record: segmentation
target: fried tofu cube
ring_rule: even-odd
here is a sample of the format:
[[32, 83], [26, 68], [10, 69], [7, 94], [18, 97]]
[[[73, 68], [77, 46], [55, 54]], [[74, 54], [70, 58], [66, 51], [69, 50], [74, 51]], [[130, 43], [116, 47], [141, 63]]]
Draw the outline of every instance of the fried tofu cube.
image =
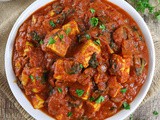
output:
[[76, 22], [77, 21], [72, 20], [74, 21], [71, 21], [63, 26], [62, 25], [62, 29], [70, 36], [73, 35], [74, 36], [78, 34], [79, 33], [80, 33], [78, 26]]
[[82, 84], [75, 82], [77, 83], [73, 83], [75, 84], [70, 88], [70, 94], [76, 97], [80, 98], [84, 100], [87, 100], [89, 97], [90, 93], [92, 89], [92, 84], [90, 81], [89, 83], [85, 85], [80, 85]]
[[92, 113], [99, 111], [99, 110], [101, 106], [102, 105], [94, 102], [90, 102], [88, 101], [86, 102], [87, 106], [87, 111], [90, 111]]
[[[77, 80], [78, 74], [78, 73], [73, 74], [71, 73], [70, 72], [70, 71], [75, 63], [74, 62], [73, 60], [69, 60], [65, 59], [66, 60], [59, 59], [55, 62], [54, 66], [55, 64], [54, 74], [54, 78], [58, 80], [62, 80], [70, 82], [75, 82]], [[74, 70], [76, 70], [75, 68]]]
[[44, 107], [44, 99], [42, 99], [38, 94], [34, 94], [36, 95], [32, 97], [32, 102], [33, 106], [35, 109], [39, 109], [43, 107]]
[[41, 92], [46, 86], [47, 85], [43, 83], [45, 83], [44, 72], [42, 68], [40, 67], [36, 67], [31, 69], [30, 70], [30, 75], [29, 75], [32, 86], [32, 92], [37, 93]]
[[27, 41], [25, 45], [25, 47], [24, 51], [23, 56], [26, 56], [29, 51], [31, 51], [31, 50], [33, 46], [33, 44]]
[[26, 86], [29, 81], [29, 76], [24, 72], [26, 71], [23, 71], [21, 77], [21, 79], [20, 79], [23, 86]]
[[84, 68], [87, 68], [89, 65], [89, 61], [93, 53], [95, 53], [100, 54], [101, 50], [100, 46], [99, 46], [95, 44], [94, 43], [92, 40], [88, 40], [75, 55], [76, 60], [80, 63], [83, 64]]
[[49, 11], [48, 15], [49, 13], [49, 16], [53, 17], [51, 16], [53, 16], [57, 13], [54, 12], [54, 10], [50, 10], [52, 11]]
[[85, 91], [82, 97], [83, 100], [87, 100], [89, 97], [91, 91], [92, 85], [92, 83], [87, 84], [84, 88], [85, 90]]
[[48, 35], [46, 36], [45, 41], [47, 41], [47, 43], [46, 48], [50, 50], [56, 54], [62, 57], [64, 57], [66, 54], [69, 47], [71, 43], [71, 40], [63, 30], [56, 29], [57, 32], [53, 35], [54, 31], [55, 31], [54, 29], [53, 32], [52, 32]]
[[109, 71], [111, 75], [116, 75], [118, 79], [118, 80], [120, 83], [124, 83], [128, 80], [130, 71], [131, 58], [127, 58], [127, 60], [125, 57], [125, 59], [120, 56], [116, 54], [113, 54], [111, 60], [111, 69], [110, 67]]
[[37, 21], [36, 16], [34, 14], [32, 17], [32, 22], [34, 25]]
[[118, 84], [116, 77], [112, 77], [108, 80], [109, 94], [111, 97], [116, 97], [117, 95], [120, 91], [122, 87], [120, 84], [119, 82]]
[[59, 120], [63, 120], [63, 114], [60, 114], [56, 116], [56, 119]]

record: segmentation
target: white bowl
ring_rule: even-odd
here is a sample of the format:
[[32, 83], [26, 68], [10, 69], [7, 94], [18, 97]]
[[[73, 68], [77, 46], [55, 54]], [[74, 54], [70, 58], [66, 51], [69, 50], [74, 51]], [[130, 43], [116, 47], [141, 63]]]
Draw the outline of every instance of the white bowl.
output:
[[[28, 7], [20, 16], [17, 20], [12, 29], [9, 36], [6, 47], [5, 56], [5, 69], [8, 82], [12, 92], [15, 97], [21, 106], [33, 117], [38, 120], [52, 120], [54, 119], [44, 113], [39, 110], [34, 109], [24, 94], [18, 86], [16, 82], [15, 84], [16, 77], [13, 70], [12, 63], [12, 57], [14, 42], [18, 29], [25, 20], [35, 11], [53, 0], [37, 0]], [[134, 20], [136, 21], [140, 28], [145, 38], [146, 42], [149, 52], [149, 69], [147, 78], [144, 84], [139, 93], [131, 104], [131, 109], [129, 110], [122, 110], [113, 116], [107, 119], [108, 120], [122, 120], [124, 119], [132, 113], [140, 104], [146, 95], [148, 91], [151, 84], [154, 72], [155, 64], [155, 54], [153, 42], [150, 32], [146, 24], [143, 19], [133, 7], [123, 0], [108, 0], [111, 2], [117, 5], [123, 9], [130, 15], [131, 15]]]

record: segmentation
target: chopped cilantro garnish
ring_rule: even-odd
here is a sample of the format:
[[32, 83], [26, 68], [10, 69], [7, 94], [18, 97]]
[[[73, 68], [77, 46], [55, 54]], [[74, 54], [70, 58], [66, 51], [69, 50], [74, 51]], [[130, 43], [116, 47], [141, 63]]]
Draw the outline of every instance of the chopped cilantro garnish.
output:
[[47, 72], [44, 72], [42, 76], [41, 77], [41, 83], [44, 84], [46, 83], [47, 79]]
[[45, 43], [44, 42], [43, 40], [39, 40], [41, 41], [39, 42], [41, 45]]
[[92, 103], [95, 99], [94, 97], [90, 97], [89, 99]]
[[71, 28], [67, 28], [66, 32], [67, 36], [71, 31]]
[[81, 64], [80, 63], [80, 68], [83, 69], [83, 65]]
[[153, 111], [153, 115], [156, 115], [156, 117], [159, 113], [157, 111]]
[[133, 120], [133, 114], [131, 114], [129, 118], [129, 120]]
[[98, 104], [104, 101], [104, 97], [102, 96], [100, 96], [95, 102]]
[[89, 40], [91, 38], [89, 34], [86, 34], [85, 37]]
[[72, 116], [72, 112], [68, 112], [67, 117], [71, 117]]
[[76, 94], [80, 97], [84, 94], [84, 90], [78, 89], [76, 90]]
[[56, 42], [51, 36], [48, 43], [50, 46], [50, 44], [54, 44]]
[[35, 40], [39, 42], [41, 40], [42, 40], [43, 37], [39, 35], [36, 31], [32, 31], [34, 32], [31, 32], [31, 36], [33, 40]]
[[126, 93], [127, 89], [125, 88], [123, 88], [119, 91], [122, 93]]
[[58, 35], [58, 36], [60, 39], [61, 40], [65, 37], [61, 34], [62, 35]]
[[130, 105], [126, 102], [123, 103], [123, 108], [127, 110], [130, 110]]
[[99, 29], [100, 28], [103, 32], [106, 28], [105, 25], [104, 24], [100, 25]]
[[56, 26], [55, 23], [51, 20], [50, 22], [49, 20], [49, 24], [54, 28]]
[[89, 61], [89, 65], [93, 68], [97, 68], [98, 64], [99, 65], [96, 55], [96, 53], [93, 53], [92, 56]]
[[90, 20], [90, 22], [91, 26], [96, 27], [97, 26], [99, 21], [98, 18], [94, 17], [93, 16]]
[[31, 74], [29, 77], [33, 82], [34, 78]]
[[156, 12], [155, 11], [154, 15], [157, 20], [160, 20], [160, 10]]
[[150, 14], [154, 15], [157, 20], [160, 20], [160, 10], [158, 11], [156, 11], [156, 8], [160, 6], [160, 0], [158, 0], [158, 2], [156, 6], [154, 6], [149, 2], [152, 0], [131, 0], [131, 1], [134, 5], [137, 11], [140, 11], [141, 13], [145, 13], [146, 10], [148, 10]]
[[101, 43], [99, 39], [97, 40], [96, 40], [93, 42], [97, 45], [100, 45]]
[[62, 93], [62, 89], [61, 88], [57, 88], [58, 92], [61, 93]]
[[90, 8], [90, 11], [92, 14], [96, 12], [95, 11], [93, 8]]

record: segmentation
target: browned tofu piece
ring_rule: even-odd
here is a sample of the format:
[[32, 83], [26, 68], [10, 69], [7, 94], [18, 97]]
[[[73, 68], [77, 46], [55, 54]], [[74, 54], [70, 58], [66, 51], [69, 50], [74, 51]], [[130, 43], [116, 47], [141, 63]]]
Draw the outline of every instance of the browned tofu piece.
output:
[[108, 80], [109, 94], [111, 97], [116, 97], [117, 95], [120, 91], [122, 87], [120, 84], [120, 83], [117, 82], [116, 77], [112, 77]]
[[71, 95], [76, 96], [74, 97], [78, 97], [84, 100], [87, 100], [89, 96], [93, 86], [92, 87], [92, 83], [90, 81], [88, 84], [84, 85], [82, 85], [76, 82], [73, 86], [72, 84], [72, 88], [71, 86], [70, 91]]
[[93, 53], [95, 53], [100, 54], [101, 50], [100, 46], [96, 45], [92, 40], [89, 40], [85, 43], [84, 44], [81, 48], [75, 55], [76, 60], [80, 63], [83, 64], [84, 68], [87, 68], [89, 65], [89, 63], [88, 63]]
[[40, 109], [40, 108], [44, 107], [44, 99], [43, 99], [37, 94], [36, 94], [32, 97], [31, 101], [32, 100], [33, 107], [36, 109]]
[[20, 79], [24, 88], [27, 93], [33, 93], [31, 92], [35, 93], [38, 93], [42, 91], [46, 86], [45, 81], [43, 69], [40, 67], [36, 67], [34, 68], [30, 68], [32, 69], [26, 68], [24, 69], [22, 73], [22, 75]]
[[71, 21], [68, 23], [62, 26], [62, 28], [69, 36], [73, 35], [71, 36], [75, 36], [80, 33], [78, 26], [76, 22], [77, 21], [72, 20], [74, 21]]
[[25, 47], [24, 51], [23, 56], [26, 56], [28, 52], [32, 50], [33, 46], [33, 44], [27, 41], [25, 45]]
[[54, 30], [46, 36], [45, 41], [47, 41], [46, 46], [46, 48], [58, 55], [62, 57], [64, 57], [66, 54], [68, 49], [71, 44], [71, 40], [68, 36], [64, 31], [59, 29], [56, 29]]
[[86, 103], [87, 107], [87, 111], [90, 111], [88, 112], [93, 113], [99, 111], [99, 110], [101, 106], [101, 104], [93, 102], [91, 102], [87, 101]]
[[25, 68], [22, 72], [20, 79], [21, 82], [23, 86], [26, 86], [28, 84], [29, 80], [29, 76], [26, 71]]
[[58, 80], [61, 80], [71, 82], [75, 82], [77, 79], [78, 75], [81, 70], [79, 67], [79, 63], [74, 62], [73, 60], [67, 59], [61, 60], [63, 59], [59, 59], [55, 62], [54, 66], [55, 64], [54, 74], [54, 78]]
[[124, 83], [128, 80], [129, 76], [130, 70], [131, 59], [129, 58], [125, 59], [118, 55], [117, 54], [113, 54], [111, 58], [111, 68], [109, 70], [111, 75], [116, 75], [118, 79], [118, 80], [120, 83]]

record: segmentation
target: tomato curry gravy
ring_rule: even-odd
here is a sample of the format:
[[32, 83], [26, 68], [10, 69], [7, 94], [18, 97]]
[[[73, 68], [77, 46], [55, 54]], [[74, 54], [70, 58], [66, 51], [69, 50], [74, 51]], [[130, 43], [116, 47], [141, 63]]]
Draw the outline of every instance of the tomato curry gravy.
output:
[[15, 42], [13, 58], [13, 65], [15, 73], [18, 79], [18, 84], [32, 104], [35, 109], [40, 109], [54, 118], [58, 120], [102, 120], [115, 114], [122, 109], [130, 110], [130, 102], [133, 101], [146, 79], [148, 68], [148, 52], [143, 35], [135, 22], [128, 14], [118, 7], [104, 0], [60, 0], [48, 4], [35, 12], [23, 23], [18, 32]]

